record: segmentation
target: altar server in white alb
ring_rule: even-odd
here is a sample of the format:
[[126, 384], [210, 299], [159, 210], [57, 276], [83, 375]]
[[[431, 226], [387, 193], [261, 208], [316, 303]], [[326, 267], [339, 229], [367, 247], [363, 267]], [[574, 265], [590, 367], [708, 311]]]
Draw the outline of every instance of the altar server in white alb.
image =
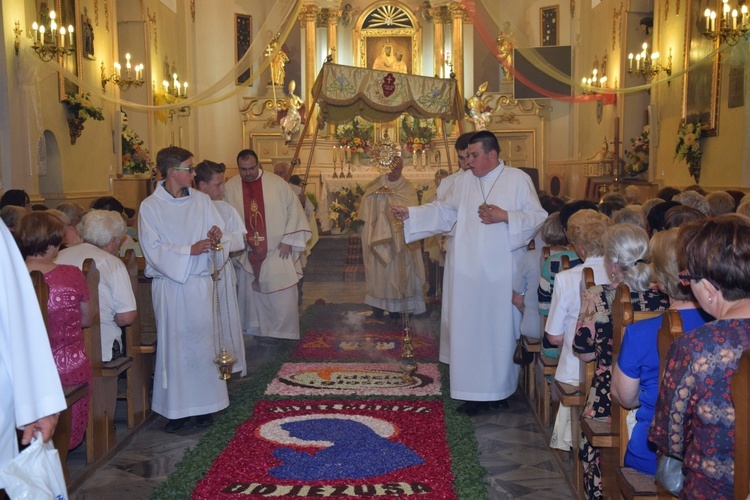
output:
[[[209, 196], [190, 187], [194, 176], [192, 153], [179, 147], [168, 147], [157, 153], [157, 166], [164, 180], [158, 184], [154, 193], [142, 202], [139, 212], [139, 241], [147, 264], [145, 274], [152, 278], [152, 295], [158, 338], [152, 405], [154, 411], [170, 419], [164, 431], [177, 432], [191, 416], [195, 416], [198, 427], [212, 424], [212, 413], [227, 407], [229, 403], [226, 382], [220, 379], [213, 361], [219, 350], [212, 309], [213, 291], [212, 271], [213, 247], [217, 242], [228, 248], [231, 242], [223, 234], [224, 222]], [[220, 251], [217, 258], [222, 265]]]
[[[10, 232], [0, 220], [0, 308], [0, 470], [19, 453], [16, 428], [24, 429], [22, 444], [28, 444], [34, 432], [38, 430], [45, 441], [51, 438], [57, 423], [58, 413], [66, 409], [65, 399], [42, 316], [26, 265]], [[0, 490], [4, 483], [0, 478]]]
[[472, 135], [468, 149], [467, 163], [472, 174], [458, 177], [446, 197], [433, 203], [417, 207], [392, 206], [394, 216], [405, 221], [404, 229], [407, 242], [449, 231], [455, 223], [454, 266], [445, 269], [453, 288], [450, 298], [450, 374], [452, 398], [466, 401], [458, 410], [469, 415], [507, 406], [505, 399], [516, 391], [519, 368], [512, 360], [517, 332], [512, 303], [512, 285], [515, 265], [547, 215], [540, 204], [531, 179], [522, 171], [507, 166], [499, 158], [500, 147], [492, 132], [482, 131]]
[[[230, 243], [224, 250], [230, 255], [244, 250], [246, 230], [243, 221], [235, 209], [223, 200], [225, 186], [224, 184], [225, 164], [204, 160], [195, 167], [195, 184], [198, 190], [208, 195], [224, 221], [224, 233]], [[236, 282], [236, 275], [232, 263], [228, 262], [221, 270], [218, 286], [218, 297], [220, 301], [220, 309], [222, 334], [226, 348], [237, 360], [233, 368], [233, 373], [240, 373], [242, 377], [247, 374], [244, 342], [237, 299]]]
[[300, 201], [285, 180], [271, 172], [261, 170], [256, 152], [249, 150], [241, 150], [237, 157], [239, 175], [228, 180], [225, 190], [225, 199], [243, 218], [247, 230], [245, 250], [236, 261], [239, 304], [244, 334], [282, 339], [299, 339], [299, 323], [297, 283], [302, 276], [300, 256], [311, 236], [310, 228]]

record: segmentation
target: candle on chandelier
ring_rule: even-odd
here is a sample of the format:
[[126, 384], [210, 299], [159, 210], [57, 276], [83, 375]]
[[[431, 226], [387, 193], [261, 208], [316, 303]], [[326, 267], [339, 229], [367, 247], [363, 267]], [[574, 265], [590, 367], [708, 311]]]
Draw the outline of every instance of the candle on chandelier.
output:
[[716, 19], [717, 15], [715, 11], [712, 11], [711, 14], [711, 26], [710, 30], [713, 31], [715, 31], [716, 27]]
[[167, 93], [168, 93], [169, 89], [169, 82], [166, 80], [165, 80], [161, 83], [163, 84], [164, 92]]
[[725, 22], [725, 26], [728, 26], [728, 21], [730, 10], [730, 8], [728, 4], [728, 0], [722, 0], [723, 4], [722, 11], [723, 15], [722, 20]]
[[741, 23], [743, 23], [740, 25], [744, 26], [746, 22], [746, 18], [748, 14], [748, 9], [747, 5], [742, 5], [741, 7], [741, 11], [740, 11], [742, 15]]
[[629, 70], [632, 70], [633, 66], [634, 55], [635, 54], [631, 53], [628, 55], [629, 65]]
[[131, 57], [129, 53], [126, 53], [126, 64], [127, 76], [130, 80], [131, 74], [131, 65], [130, 61]]
[[38, 38], [38, 32], [39, 26], [37, 22], [33, 22], [32, 27], [33, 35], [33, 39], [36, 43], [36, 41]]
[[72, 24], [68, 26], [67, 30], [70, 44], [73, 45], [73, 38], [74, 28]]
[[710, 27], [711, 11], [709, 8], [706, 8], [704, 12], [705, 19], [706, 23], [706, 31], [710, 31]]
[[119, 79], [121, 70], [121, 66], [118, 61], [114, 62], [114, 67], [115, 77]]
[[53, 9], [49, 12], [50, 24], [50, 31], [53, 38], [54, 39], [56, 28], [57, 30], [57, 24], [55, 20], [56, 18], [56, 13]]
[[188, 82], [185, 82], [183, 85], [184, 93], [184, 97], [188, 97]]
[[46, 26], [42, 25], [40, 26], [39, 27], [39, 34], [40, 42], [43, 46], [44, 45], [44, 41], [45, 27]]
[[66, 38], [65, 40], [66, 31], [65, 27], [60, 27], [60, 33], [62, 45], [63, 48], [65, 48], [66, 44]]
[[737, 21], [738, 13], [737, 9], [733, 9], [732, 12], [732, 27], [733, 29], [737, 29]]

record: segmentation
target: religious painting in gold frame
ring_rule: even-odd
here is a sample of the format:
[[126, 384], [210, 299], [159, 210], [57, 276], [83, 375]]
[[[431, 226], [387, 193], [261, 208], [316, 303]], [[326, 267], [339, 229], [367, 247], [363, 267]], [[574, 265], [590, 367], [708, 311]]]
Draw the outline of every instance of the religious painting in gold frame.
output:
[[[47, 17], [50, 10], [55, 10], [57, 17], [56, 21], [60, 27], [64, 26], [67, 31], [68, 26], [73, 25], [74, 29], [72, 36], [66, 33], [66, 47], [71, 45], [76, 48], [72, 54], [59, 56], [58, 63], [76, 76], [80, 76], [82, 64], [82, 46], [80, 37], [81, 29], [79, 5], [79, 0], [50, 0], [48, 1], [37, 1], [37, 19], [49, 26]], [[65, 78], [62, 74], [58, 72], [58, 85], [59, 101], [64, 100], [67, 94], [76, 94], [79, 90], [78, 85]]]
[[[386, 1], [373, 4], [360, 15], [353, 34], [355, 61], [357, 66], [372, 69], [378, 57], [385, 54], [386, 46], [390, 45], [392, 51], [390, 64], [394, 71], [417, 75], [421, 74], [422, 44], [421, 37], [422, 31], [413, 12], [406, 6], [398, 2]], [[385, 69], [388, 65], [377, 64], [380, 69]], [[398, 65], [395, 64], [399, 56], [403, 57]]]
[[709, 54], [718, 48], [718, 40], [712, 40], [706, 37], [702, 33], [705, 29], [705, 19], [704, 12], [706, 8], [720, 12], [720, 2], [716, 0], [689, 0], [686, 15], [685, 43], [684, 50], [685, 57], [684, 66], [688, 70], [683, 81], [682, 122], [693, 122], [700, 121], [706, 135], [718, 135], [719, 96], [720, 82], [720, 54], [716, 54], [708, 60], [696, 66], [700, 62]]

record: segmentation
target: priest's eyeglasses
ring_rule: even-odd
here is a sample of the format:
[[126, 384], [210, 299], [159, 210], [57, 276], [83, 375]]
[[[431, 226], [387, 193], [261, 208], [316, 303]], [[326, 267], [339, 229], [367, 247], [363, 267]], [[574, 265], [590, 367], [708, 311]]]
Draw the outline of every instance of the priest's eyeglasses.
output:
[[187, 171], [191, 174], [195, 171], [195, 167], [181, 167], [177, 166], [179, 167], [171, 167], [175, 170]]
[[685, 270], [678, 273], [678, 277], [681, 285], [686, 286], [690, 286], [690, 281], [698, 281], [704, 278], [696, 275], [690, 275], [687, 270]]

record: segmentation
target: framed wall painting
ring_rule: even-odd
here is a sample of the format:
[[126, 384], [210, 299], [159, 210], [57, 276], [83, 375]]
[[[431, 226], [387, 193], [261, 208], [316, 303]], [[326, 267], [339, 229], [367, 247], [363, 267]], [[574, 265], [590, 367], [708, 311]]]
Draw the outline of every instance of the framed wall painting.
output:
[[[243, 14], [235, 14], [235, 61], [239, 61], [245, 54], [250, 47], [252, 40], [252, 16]], [[252, 65], [236, 77], [236, 86], [245, 85], [247, 81], [251, 79], [252, 75]], [[252, 86], [252, 81], [249, 85]]]
[[558, 24], [559, 14], [559, 5], [554, 5], [540, 8], [540, 46], [555, 46], [559, 44]]
[[[42, 19], [45, 12], [49, 13], [49, 5], [53, 5], [57, 14], [57, 21], [58, 25], [67, 27], [73, 25], [74, 29], [72, 35], [67, 32], [65, 42], [66, 46], [72, 46], [76, 49], [69, 55], [63, 55], [58, 57], [58, 63], [67, 70], [79, 77], [80, 77], [82, 64], [81, 19], [79, 9], [79, 0], [54, 0], [54, 4], [50, 1], [49, 3], [43, 2], [38, 4], [38, 11]], [[78, 93], [79, 89], [78, 85], [66, 78], [60, 73], [58, 73], [58, 81], [59, 99], [62, 101], [67, 94], [74, 94]]]
[[701, 34], [705, 28], [705, 21], [704, 12], [706, 8], [720, 11], [720, 6], [718, 0], [689, 0], [686, 16], [685, 43], [684, 52], [685, 56], [684, 67], [688, 70], [683, 81], [682, 122], [693, 122], [700, 121], [703, 129], [707, 135], [717, 135], [719, 101], [720, 55], [716, 53], [713, 57], [707, 58], [718, 46], [718, 41], [711, 40]]

